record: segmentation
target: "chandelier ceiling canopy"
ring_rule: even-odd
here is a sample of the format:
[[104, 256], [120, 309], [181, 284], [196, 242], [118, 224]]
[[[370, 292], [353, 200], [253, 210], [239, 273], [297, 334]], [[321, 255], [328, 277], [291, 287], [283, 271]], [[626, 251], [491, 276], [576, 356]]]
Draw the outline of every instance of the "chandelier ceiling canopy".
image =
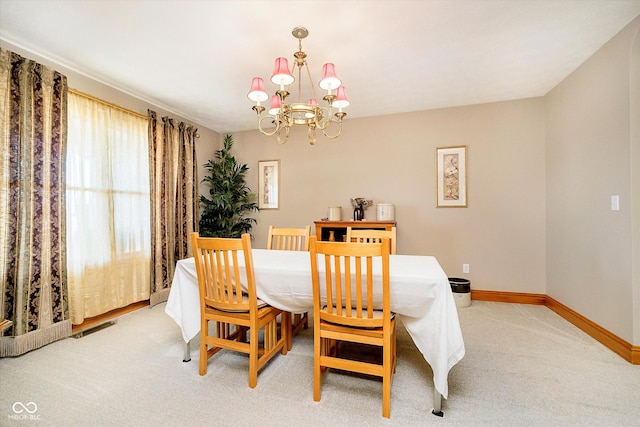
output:
[[[296, 125], [307, 126], [308, 141], [312, 145], [316, 143], [316, 129], [320, 129], [327, 138], [334, 139], [340, 136], [342, 129], [342, 122], [347, 113], [342, 110], [351, 104], [346, 95], [346, 91], [335, 71], [334, 63], [325, 63], [322, 68], [322, 76], [318, 86], [327, 93], [322, 98], [327, 105], [319, 105], [315, 88], [306, 58], [307, 54], [302, 51], [302, 40], [308, 36], [308, 30], [303, 27], [295, 27], [292, 32], [293, 36], [298, 39], [298, 51], [294, 53], [294, 62], [290, 70], [286, 57], [276, 58], [271, 80], [278, 88], [271, 97], [266, 92], [263, 79], [259, 77], [254, 77], [247, 97], [256, 103], [252, 108], [257, 114], [259, 131], [266, 136], [276, 135], [278, 143], [282, 144], [288, 140], [291, 127]], [[302, 75], [303, 67], [306, 71], [310, 86], [309, 98], [303, 97]], [[296, 80], [294, 76], [297, 67], [297, 94], [295, 101], [288, 101], [290, 87]], [[261, 103], [270, 99], [270, 105], [266, 115], [265, 108]]]

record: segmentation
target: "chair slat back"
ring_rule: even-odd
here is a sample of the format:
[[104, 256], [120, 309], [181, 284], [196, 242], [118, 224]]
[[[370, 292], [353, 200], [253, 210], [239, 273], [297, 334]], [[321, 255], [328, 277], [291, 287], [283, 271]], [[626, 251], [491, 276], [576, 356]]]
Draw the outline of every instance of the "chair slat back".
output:
[[[192, 245], [196, 266], [201, 304], [201, 309], [207, 306], [223, 310], [236, 311], [249, 311], [257, 308], [257, 302], [253, 269], [250, 234], [243, 234], [241, 238], [211, 238], [199, 237], [198, 233], [192, 233]], [[244, 259], [246, 282], [246, 292], [242, 288], [242, 278], [239, 260]]]
[[[347, 242], [327, 242], [317, 241], [315, 236], [310, 237], [310, 247], [314, 301], [314, 315], [332, 323], [358, 327], [381, 327], [390, 314], [389, 293], [389, 241], [385, 236], [380, 243], [366, 244]], [[378, 257], [382, 267], [381, 278], [374, 278], [374, 261]], [[324, 263], [324, 283], [321, 284], [319, 263]], [[374, 301], [375, 296], [381, 297], [382, 301]], [[380, 304], [377, 308], [374, 303]], [[381, 307], [383, 315], [380, 314]]]
[[310, 226], [306, 226], [305, 228], [277, 228], [270, 224], [267, 243], [267, 249], [298, 251], [309, 251], [309, 246]]
[[396, 254], [396, 228], [395, 226], [390, 230], [365, 229], [357, 228], [353, 228], [349, 226], [347, 229], [346, 240], [347, 242], [368, 243], [380, 243], [384, 237], [388, 238], [391, 246], [390, 249], [390, 254]]

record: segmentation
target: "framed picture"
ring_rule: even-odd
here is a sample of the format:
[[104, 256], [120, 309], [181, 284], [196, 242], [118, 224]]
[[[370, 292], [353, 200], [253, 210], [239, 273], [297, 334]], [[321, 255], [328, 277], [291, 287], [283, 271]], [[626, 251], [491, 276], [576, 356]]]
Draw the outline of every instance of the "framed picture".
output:
[[279, 209], [279, 197], [280, 175], [279, 169], [280, 164], [279, 160], [259, 160], [258, 165], [259, 184], [258, 205], [259, 209]]
[[454, 146], [450, 147], [436, 147], [436, 198], [436, 207], [467, 207], [466, 157], [467, 151], [467, 146]]

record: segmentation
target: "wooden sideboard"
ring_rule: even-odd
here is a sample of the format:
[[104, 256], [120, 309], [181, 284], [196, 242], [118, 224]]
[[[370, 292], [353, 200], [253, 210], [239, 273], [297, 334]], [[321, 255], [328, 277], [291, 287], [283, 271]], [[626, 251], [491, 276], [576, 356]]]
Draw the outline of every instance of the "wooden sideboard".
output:
[[314, 221], [316, 229], [316, 235], [319, 240], [329, 241], [332, 237], [334, 241], [344, 241], [346, 236], [347, 227], [366, 229], [371, 229], [390, 230], [396, 225], [396, 221], [335, 221], [321, 220], [319, 221]]

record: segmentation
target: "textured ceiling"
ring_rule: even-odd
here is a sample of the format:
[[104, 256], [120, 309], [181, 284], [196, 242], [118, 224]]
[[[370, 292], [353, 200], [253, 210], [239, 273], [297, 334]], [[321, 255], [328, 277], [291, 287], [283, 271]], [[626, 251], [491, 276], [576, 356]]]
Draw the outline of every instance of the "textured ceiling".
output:
[[291, 59], [298, 46], [290, 31], [298, 25], [310, 30], [303, 44], [315, 83], [319, 80], [322, 64], [333, 61], [351, 100], [346, 119], [540, 96], [554, 87], [640, 13], [640, 0], [502, 1], [219, 1], [113, 1], [34, 1], [0, 0], [0, 39], [65, 66], [221, 133], [257, 128], [256, 117], [246, 96], [252, 76], [264, 77], [269, 92], [275, 90], [268, 81], [275, 57], [284, 56]]

